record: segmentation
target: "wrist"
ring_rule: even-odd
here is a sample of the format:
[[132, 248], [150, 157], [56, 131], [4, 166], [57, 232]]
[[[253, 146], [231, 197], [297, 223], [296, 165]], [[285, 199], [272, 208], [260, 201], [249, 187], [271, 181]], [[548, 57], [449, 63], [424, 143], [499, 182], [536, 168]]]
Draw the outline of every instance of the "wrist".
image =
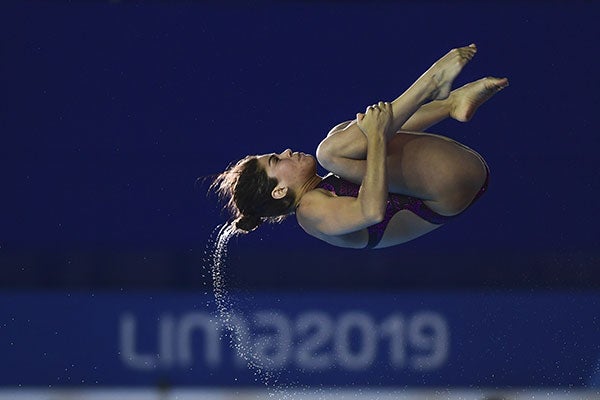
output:
[[367, 135], [367, 141], [370, 142], [372, 141], [373, 143], [378, 142], [384, 142], [385, 144], [385, 130], [381, 129], [379, 129], [371, 131], [371, 133]]

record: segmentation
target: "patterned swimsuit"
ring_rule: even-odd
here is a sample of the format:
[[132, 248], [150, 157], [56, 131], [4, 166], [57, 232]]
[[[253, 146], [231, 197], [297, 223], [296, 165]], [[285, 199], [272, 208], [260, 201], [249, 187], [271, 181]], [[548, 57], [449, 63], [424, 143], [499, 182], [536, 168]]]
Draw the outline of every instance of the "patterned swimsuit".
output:
[[[367, 228], [369, 237], [368, 242], [365, 248], [373, 248], [377, 246], [383, 237], [386, 228], [389, 222], [394, 215], [401, 210], [409, 210], [421, 218], [433, 224], [441, 225], [458, 216], [459, 214], [452, 216], [444, 216], [437, 213], [432, 210], [420, 199], [408, 196], [393, 193], [389, 193], [386, 205], [385, 217], [382, 221]], [[346, 196], [357, 197], [361, 186], [345, 180], [333, 174], [328, 174], [317, 187], [327, 190], [334, 193], [339, 196]], [[487, 189], [489, 180], [489, 170], [487, 170], [487, 176], [484, 184], [470, 204], [471, 205], [484, 194]]]

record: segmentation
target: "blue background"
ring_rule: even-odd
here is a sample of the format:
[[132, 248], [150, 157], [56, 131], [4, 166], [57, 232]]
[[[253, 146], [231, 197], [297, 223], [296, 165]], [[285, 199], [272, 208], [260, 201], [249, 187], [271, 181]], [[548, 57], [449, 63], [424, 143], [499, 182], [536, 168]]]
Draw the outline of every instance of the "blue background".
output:
[[[298, 294], [307, 292], [315, 307], [333, 314], [341, 310], [335, 302], [359, 301], [373, 315], [417, 305], [438, 307], [454, 326], [457, 369], [407, 377], [409, 385], [479, 385], [598, 386], [598, 289], [600, 285], [598, 195], [598, 50], [600, 3], [592, 1], [519, 2], [515, 1], [409, 2], [228, 2], [7, 1], [0, 3], [0, 294], [0, 354], [14, 362], [2, 372], [3, 385], [73, 385], [84, 379], [89, 384], [153, 384], [159, 375], [115, 374], [122, 366], [114, 359], [116, 315], [130, 307], [150, 323], [156, 310], [202, 309], [213, 312], [209, 266], [215, 227], [227, 219], [201, 179], [221, 172], [229, 163], [249, 154], [293, 149], [312, 153], [329, 129], [378, 100], [393, 100], [449, 48], [476, 42], [480, 51], [455, 82], [457, 86], [488, 75], [509, 77], [511, 85], [483, 106], [469, 124], [447, 120], [430, 130], [457, 139], [481, 153], [491, 166], [491, 186], [486, 195], [460, 218], [418, 240], [389, 249], [370, 251], [335, 248], [305, 234], [291, 218], [277, 226], [264, 226], [252, 234], [232, 240], [225, 270], [228, 287], [240, 290], [242, 306], [249, 312], [274, 303], [295, 313]], [[333, 370], [327, 384], [403, 384], [372, 369], [364, 380]], [[181, 384], [201, 384], [197, 377], [178, 371], [172, 381]], [[216, 375], [204, 383], [234, 385], [228, 374]], [[240, 384], [247, 384], [253, 377], [241, 371]], [[472, 363], [484, 354], [488, 364]]]
[[446, 120], [430, 131], [452, 137], [479, 151], [492, 166], [491, 186], [486, 196], [458, 220], [418, 240], [399, 247], [369, 252], [334, 248], [303, 233], [291, 218], [280, 226], [267, 226], [232, 243], [231, 284], [243, 287], [321, 287], [354, 288], [471, 286], [596, 287], [600, 281], [598, 270], [598, 75], [596, 67], [599, 2], [414, 2], [259, 2], [251, 6], [236, 2], [147, 2], [3, 2], [0, 9], [1, 163], [2, 184], [0, 241], [1, 283], [4, 287], [140, 287], [196, 288], [206, 283], [202, 270], [205, 246], [213, 229], [227, 218], [197, 178], [212, 175], [246, 154], [294, 149], [311, 153], [330, 128], [378, 99], [392, 100], [449, 48], [476, 41], [480, 52], [457, 79], [457, 86], [487, 75], [508, 76], [512, 85], [486, 104], [468, 125]]

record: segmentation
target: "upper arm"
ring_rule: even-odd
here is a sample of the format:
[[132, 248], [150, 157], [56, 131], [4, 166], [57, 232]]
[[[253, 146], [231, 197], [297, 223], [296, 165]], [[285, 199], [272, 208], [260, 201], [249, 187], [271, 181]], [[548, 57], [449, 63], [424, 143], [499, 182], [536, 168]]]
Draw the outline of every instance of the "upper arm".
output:
[[313, 191], [304, 195], [300, 206], [296, 212], [298, 221], [303, 228], [312, 233], [318, 233], [331, 236], [336, 236], [358, 231], [381, 221], [378, 216], [370, 216], [365, 214], [358, 198], [346, 196], [329, 196], [318, 191]]

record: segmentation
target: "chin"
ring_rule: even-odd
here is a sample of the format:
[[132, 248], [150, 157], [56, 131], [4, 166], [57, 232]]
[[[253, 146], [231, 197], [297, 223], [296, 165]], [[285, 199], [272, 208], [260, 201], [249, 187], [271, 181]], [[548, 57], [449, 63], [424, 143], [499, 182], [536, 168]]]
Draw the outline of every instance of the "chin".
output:
[[317, 167], [317, 163], [316, 158], [311, 155], [307, 155], [308, 160], [310, 161], [311, 168], [316, 174]]

